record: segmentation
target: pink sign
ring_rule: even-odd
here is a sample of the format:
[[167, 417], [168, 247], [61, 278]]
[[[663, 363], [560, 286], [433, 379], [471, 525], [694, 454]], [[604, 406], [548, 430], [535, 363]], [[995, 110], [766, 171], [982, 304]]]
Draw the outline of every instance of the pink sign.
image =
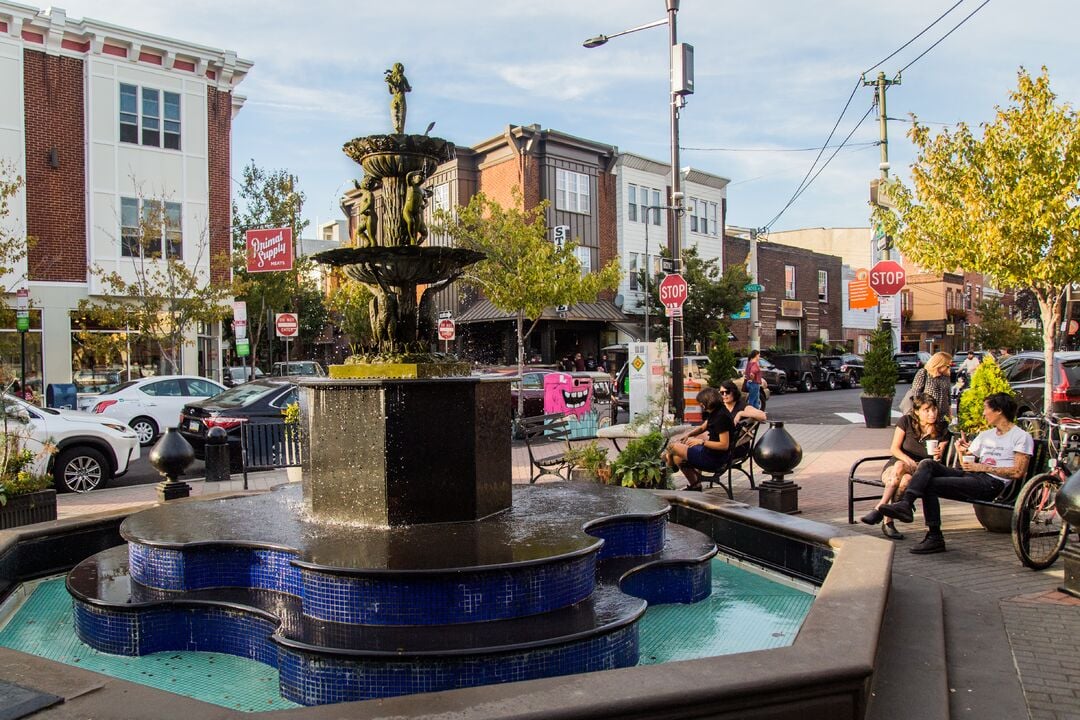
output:
[[571, 414], [580, 419], [590, 411], [593, 391], [593, 382], [591, 378], [583, 378], [575, 377], [567, 373], [550, 373], [544, 376], [544, 414]]
[[292, 231], [290, 227], [250, 230], [246, 231], [247, 261], [247, 272], [266, 272], [291, 270], [293, 266], [293, 252]]

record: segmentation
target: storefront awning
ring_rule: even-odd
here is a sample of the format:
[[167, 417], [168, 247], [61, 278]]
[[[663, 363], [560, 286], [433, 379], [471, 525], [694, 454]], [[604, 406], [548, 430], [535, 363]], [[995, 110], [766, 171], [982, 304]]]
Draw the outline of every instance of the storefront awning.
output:
[[[570, 305], [566, 311], [561, 313], [554, 308], [546, 308], [540, 319], [548, 320], [585, 321], [621, 323], [630, 321], [610, 300], [600, 300], [595, 302]], [[489, 300], [481, 299], [461, 314], [455, 321], [459, 324], [512, 320], [515, 316], [497, 309]]]

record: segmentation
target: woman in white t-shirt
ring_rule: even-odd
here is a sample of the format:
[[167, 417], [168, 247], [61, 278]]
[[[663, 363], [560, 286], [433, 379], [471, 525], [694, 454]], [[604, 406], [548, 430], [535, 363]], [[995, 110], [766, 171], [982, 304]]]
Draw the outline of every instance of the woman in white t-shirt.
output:
[[901, 500], [878, 508], [883, 515], [907, 523], [913, 521], [913, 501], [921, 498], [928, 531], [923, 541], [911, 549], [911, 553], [924, 554], [944, 552], [946, 548], [942, 534], [939, 498], [967, 501], [976, 500], [991, 500], [998, 496], [1007, 484], [1025, 478], [1035, 443], [1027, 432], [1013, 424], [1017, 409], [1017, 402], [1008, 393], [994, 393], [984, 400], [983, 417], [991, 427], [977, 435], [970, 443], [962, 439], [957, 441], [957, 448], [963, 458], [960, 471], [930, 459], [920, 462]]

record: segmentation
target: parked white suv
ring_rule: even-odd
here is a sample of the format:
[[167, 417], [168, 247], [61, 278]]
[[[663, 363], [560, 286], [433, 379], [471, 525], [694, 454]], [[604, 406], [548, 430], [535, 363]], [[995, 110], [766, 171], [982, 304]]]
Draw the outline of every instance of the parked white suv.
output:
[[[130, 462], [140, 457], [140, 446], [134, 430], [118, 422], [76, 411], [40, 408], [8, 394], [3, 394], [3, 403], [8, 433], [18, 438], [21, 445], [34, 453], [37, 458], [36, 472], [53, 474], [55, 486], [58, 491], [86, 492], [104, 486], [109, 480], [127, 473]], [[46, 445], [56, 446], [56, 453], [51, 455], [45, 451]]]
[[223, 385], [203, 377], [180, 375], [165, 375], [127, 381], [97, 395], [90, 411], [95, 414], [113, 418], [131, 427], [135, 432], [142, 446], [150, 446], [164, 429], [177, 426], [181, 412], [185, 405], [215, 396], [226, 390]]

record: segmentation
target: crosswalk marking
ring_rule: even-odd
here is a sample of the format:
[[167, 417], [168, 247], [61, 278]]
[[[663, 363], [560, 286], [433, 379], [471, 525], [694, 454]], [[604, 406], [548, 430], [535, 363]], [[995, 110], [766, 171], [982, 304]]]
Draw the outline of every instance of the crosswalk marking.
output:
[[[851, 423], [864, 423], [865, 420], [863, 414], [850, 412], [836, 412], [834, 414]], [[901, 418], [903, 414], [896, 410], [891, 410], [891, 418]]]

